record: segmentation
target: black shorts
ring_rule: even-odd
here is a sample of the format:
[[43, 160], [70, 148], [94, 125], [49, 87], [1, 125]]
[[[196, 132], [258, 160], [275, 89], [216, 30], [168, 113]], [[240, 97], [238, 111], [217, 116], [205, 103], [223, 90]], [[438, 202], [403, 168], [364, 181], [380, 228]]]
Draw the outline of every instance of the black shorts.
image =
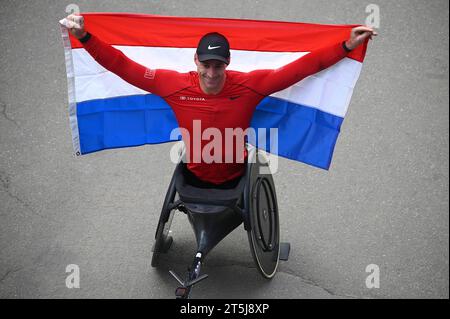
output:
[[237, 177], [233, 179], [220, 184], [216, 184], [208, 182], [201, 180], [190, 171], [187, 167], [187, 165], [183, 165], [183, 173], [187, 183], [195, 187], [201, 188], [230, 189], [234, 189], [238, 185], [240, 180], [242, 176]]

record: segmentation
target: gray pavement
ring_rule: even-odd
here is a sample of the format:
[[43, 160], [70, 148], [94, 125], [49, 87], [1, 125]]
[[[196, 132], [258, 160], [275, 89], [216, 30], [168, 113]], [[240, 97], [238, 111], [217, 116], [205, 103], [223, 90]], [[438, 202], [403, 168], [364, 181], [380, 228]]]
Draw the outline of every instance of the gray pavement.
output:
[[[211, 277], [196, 287], [193, 296], [199, 298], [449, 298], [449, 106], [449, 33], [448, 28], [449, 6], [447, 1], [375, 1], [380, 9], [379, 37], [372, 42], [338, 141], [330, 172], [281, 158], [275, 180], [279, 199], [282, 239], [292, 243], [290, 261], [281, 263], [275, 279], [268, 281], [260, 276], [253, 264], [246, 235], [242, 227], [235, 230], [210, 253], [203, 269]], [[150, 266], [152, 241], [164, 195], [174, 167], [169, 161], [169, 144], [105, 151], [80, 157], [73, 156], [68, 119], [64, 56], [57, 21], [64, 16], [69, 1], [3, 1], [1, 5], [0, 53], [0, 298], [172, 298], [176, 283], [168, 273], [169, 268], [182, 274], [190, 263], [195, 249], [193, 233], [185, 216], [180, 213], [175, 218], [173, 228], [175, 243], [158, 270]], [[148, 13], [166, 15], [258, 19], [337, 24], [365, 23], [365, 8], [370, 2], [352, 0], [216, 1], [135, 1], [76, 1], [82, 11]], [[67, 289], [65, 267], [74, 263], [80, 268], [80, 288]], [[381, 287], [369, 289], [365, 285], [368, 264], [379, 265]]]

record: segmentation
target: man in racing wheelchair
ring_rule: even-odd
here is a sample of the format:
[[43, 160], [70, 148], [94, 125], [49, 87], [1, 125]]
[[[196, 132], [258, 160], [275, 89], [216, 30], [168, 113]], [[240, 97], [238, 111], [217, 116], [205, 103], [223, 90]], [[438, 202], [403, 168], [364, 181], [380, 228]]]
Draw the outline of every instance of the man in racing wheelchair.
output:
[[[157, 230], [152, 265], [156, 265], [158, 255], [170, 247], [171, 239], [167, 234], [175, 208], [187, 214], [196, 234], [198, 249], [192, 269], [187, 280], [183, 281], [173, 273], [182, 285], [177, 295], [183, 297], [189, 296], [190, 286], [202, 279], [199, 270], [204, 256], [225, 236], [242, 222], [248, 232], [254, 258], [263, 276], [269, 278], [274, 275], [280, 255], [278, 216], [274, 184], [270, 174], [259, 174], [259, 170], [264, 164], [257, 160], [259, 152], [251, 153], [244, 145], [244, 141], [236, 139], [231, 143], [222, 142], [220, 148], [207, 151], [208, 143], [203, 138], [205, 131], [214, 128], [223, 139], [228, 129], [248, 129], [257, 104], [267, 96], [284, 89], [311, 75], [329, 67], [339, 61], [368, 38], [376, 34], [371, 28], [363, 26], [352, 29], [349, 39], [311, 53], [275, 70], [256, 70], [248, 73], [226, 70], [230, 62], [230, 45], [226, 37], [218, 33], [208, 33], [200, 39], [193, 59], [198, 70], [184, 73], [163, 69], [150, 69], [131, 60], [120, 51], [85, 30], [83, 17], [78, 15], [68, 15], [69, 31], [78, 39], [89, 54], [101, 65], [136, 87], [160, 96], [171, 106], [179, 125], [186, 148], [183, 161], [176, 168], [163, 206]], [[200, 134], [195, 134], [197, 124], [201, 126]], [[209, 136], [216, 136], [211, 131]]]

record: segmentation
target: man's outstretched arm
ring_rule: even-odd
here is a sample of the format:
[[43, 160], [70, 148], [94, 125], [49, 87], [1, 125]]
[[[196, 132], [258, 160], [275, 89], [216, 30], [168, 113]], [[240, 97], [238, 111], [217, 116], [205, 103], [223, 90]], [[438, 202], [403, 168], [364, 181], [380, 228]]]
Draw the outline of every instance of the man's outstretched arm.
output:
[[273, 70], [256, 70], [250, 73], [250, 81], [254, 80], [250, 85], [254, 87], [256, 91], [264, 95], [269, 95], [284, 89], [296, 83], [309, 76], [325, 69], [336, 63], [346, 56], [349, 52], [357, 47], [373, 35], [378, 35], [373, 29], [363, 26], [352, 28], [351, 36], [347, 41], [336, 44], [330, 47], [325, 47], [304, 56], [280, 68]]
[[82, 16], [74, 15], [69, 15], [67, 18], [69, 24], [68, 26], [69, 32], [77, 38], [81, 42], [88, 53], [101, 65], [108, 70], [114, 73], [130, 84], [149, 92], [162, 96], [170, 94], [171, 85], [173, 77], [180, 76], [180, 73], [170, 70], [159, 69], [157, 70], [151, 70], [144, 66], [130, 59], [122, 52], [101, 40], [94, 35], [87, 32], [84, 27], [84, 20]]

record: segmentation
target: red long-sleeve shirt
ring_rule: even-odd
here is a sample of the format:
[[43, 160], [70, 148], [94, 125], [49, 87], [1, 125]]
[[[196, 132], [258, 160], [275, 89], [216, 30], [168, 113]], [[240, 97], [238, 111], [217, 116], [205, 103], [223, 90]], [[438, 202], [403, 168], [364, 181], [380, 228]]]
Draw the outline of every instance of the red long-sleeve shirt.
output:
[[[255, 108], [263, 98], [273, 93], [284, 89], [311, 75], [331, 66], [347, 55], [341, 43], [318, 50], [275, 70], [257, 70], [247, 73], [226, 70], [226, 79], [222, 91], [216, 95], [205, 94], [200, 87], [199, 78], [197, 72], [180, 73], [175, 71], [162, 69], [150, 69], [129, 59], [121, 52], [93, 35], [82, 45], [97, 62], [129, 83], [137, 87], [162, 97], [173, 110], [181, 130], [188, 157], [188, 169], [200, 179], [212, 183], [219, 184], [242, 175], [245, 169], [244, 159], [246, 155], [245, 147], [240, 147], [236, 150], [236, 140], [229, 145], [225, 143], [226, 128], [245, 130], [249, 127]], [[194, 126], [200, 123], [202, 132], [209, 128], [217, 128], [222, 140], [222, 153], [217, 158], [221, 158], [213, 163], [201, 156], [202, 149], [207, 154], [214, 154], [218, 150], [211, 147], [209, 139], [217, 138], [210, 129], [203, 138], [194, 136]], [[229, 163], [230, 153], [233, 160]], [[238, 142], [239, 147], [243, 145]]]

